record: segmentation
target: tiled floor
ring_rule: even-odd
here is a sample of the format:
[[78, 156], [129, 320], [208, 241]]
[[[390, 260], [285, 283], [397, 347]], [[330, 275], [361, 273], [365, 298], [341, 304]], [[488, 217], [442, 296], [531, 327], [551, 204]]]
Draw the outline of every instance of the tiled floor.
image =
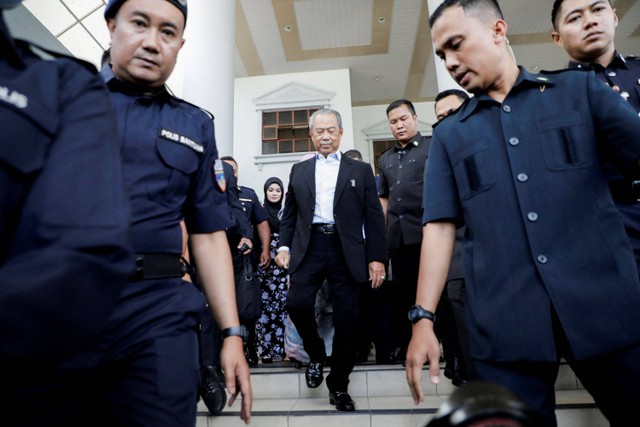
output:
[[[351, 376], [349, 391], [356, 403], [356, 411], [351, 413], [340, 413], [328, 402], [328, 391], [324, 382], [319, 388], [311, 390], [306, 387], [303, 370], [287, 367], [273, 367], [252, 369], [252, 384], [254, 399], [251, 425], [262, 427], [313, 427], [317, 426], [346, 427], [381, 427], [385, 426], [414, 427], [423, 427], [455, 388], [445, 377], [438, 386], [429, 384], [426, 374], [423, 379], [425, 401], [416, 406], [411, 398], [406, 382], [404, 369], [399, 365], [383, 366], [365, 365], [357, 367]], [[574, 374], [568, 366], [562, 366], [556, 383], [559, 427], [602, 427], [609, 425], [594, 404], [591, 396], [582, 389]], [[199, 415], [196, 427], [231, 427], [244, 425], [238, 416], [239, 400], [232, 408], [226, 407], [222, 415], [215, 417], [206, 417], [206, 407], [200, 402], [198, 406]]]

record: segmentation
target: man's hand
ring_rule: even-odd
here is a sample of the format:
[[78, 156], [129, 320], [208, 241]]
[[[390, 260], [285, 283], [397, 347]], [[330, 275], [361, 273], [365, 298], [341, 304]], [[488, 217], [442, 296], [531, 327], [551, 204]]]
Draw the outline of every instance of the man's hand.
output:
[[220, 355], [221, 361], [221, 365], [225, 378], [226, 388], [230, 395], [227, 406], [231, 407], [239, 393], [242, 395], [242, 400], [240, 414], [241, 419], [248, 425], [250, 421], [252, 405], [252, 392], [250, 380], [250, 370], [243, 352], [243, 345], [241, 337], [232, 336], [224, 339]]
[[289, 265], [290, 257], [289, 251], [285, 250], [281, 250], [283, 251], [278, 252], [275, 259], [277, 265], [281, 268], [288, 269]]
[[236, 249], [240, 249], [244, 245], [248, 246], [248, 249], [242, 252], [242, 255], [246, 255], [250, 253], [252, 249], [253, 244], [251, 240], [246, 237], [242, 237]]
[[379, 288], [384, 282], [386, 278], [385, 273], [385, 268], [383, 263], [377, 261], [369, 262], [369, 279], [371, 282], [371, 288]]
[[269, 248], [267, 247], [268, 248], [263, 248], [260, 258], [260, 262], [259, 266], [262, 268], [267, 268], [269, 265], [271, 261]]
[[406, 377], [413, 398], [416, 405], [424, 400], [424, 395], [421, 384], [422, 373], [424, 365], [428, 358], [429, 364], [430, 381], [434, 384], [439, 384], [440, 380], [440, 369], [439, 365], [440, 353], [440, 348], [438, 340], [433, 329], [433, 322], [427, 319], [422, 319], [413, 326], [412, 337], [407, 350], [406, 357]]

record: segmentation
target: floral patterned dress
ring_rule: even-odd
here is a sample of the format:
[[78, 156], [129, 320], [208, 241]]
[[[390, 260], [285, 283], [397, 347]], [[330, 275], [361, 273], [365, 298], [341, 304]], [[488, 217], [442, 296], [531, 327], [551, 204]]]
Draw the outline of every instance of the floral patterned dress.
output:
[[285, 354], [284, 346], [286, 313], [287, 287], [287, 275], [286, 271], [278, 267], [275, 261], [276, 251], [279, 246], [279, 233], [271, 233], [271, 241], [270, 250], [271, 264], [265, 269], [258, 268], [258, 276], [261, 280], [262, 300], [263, 307], [262, 314], [256, 323], [257, 351], [260, 358], [276, 360], [284, 358]]

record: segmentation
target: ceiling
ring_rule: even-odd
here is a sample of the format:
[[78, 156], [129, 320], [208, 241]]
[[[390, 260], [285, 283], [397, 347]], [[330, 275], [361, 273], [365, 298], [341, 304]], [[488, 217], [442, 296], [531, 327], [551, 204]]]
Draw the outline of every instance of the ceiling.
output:
[[[237, 77], [241, 77], [349, 68], [351, 77], [352, 101], [354, 106], [385, 104], [399, 98], [408, 98], [416, 102], [433, 100], [437, 92], [436, 70], [428, 25], [428, 0], [223, 0], [236, 2], [236, 44], [235, 67]], [[103, 18], [105, 0], [27, 0], [9, 17], [10, 25], [23, 37], [39, 39], [48, 35], [48, 44], [98, 64], [103, 49], [108, 48], [109, 38]], [[553, 0], [499, 0], [509, 28], [509, 39], [519, 63], [531, 70], [563, 68], [567, 61], [565, 51], [551, 43], [550, 11]], [[613, 0], [619, 19], [616, 35], [616, 48], [624, 54], [640, 54], [640, 0]]]

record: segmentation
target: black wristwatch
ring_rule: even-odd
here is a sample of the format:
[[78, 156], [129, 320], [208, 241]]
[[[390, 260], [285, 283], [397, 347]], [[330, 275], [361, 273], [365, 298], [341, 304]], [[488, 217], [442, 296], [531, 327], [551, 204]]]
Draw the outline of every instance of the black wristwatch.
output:
[[417, 323], [420, 319], [428, 319], [435, 323], [436, 317], [434, 313], [430, 311], [425, 309], [421, 306], [416, 304], [410, 308], [408, 314], [408, 318], [413, 324]]
[[248, 338], [248, 332], [245, 326], [241, 325], [239, 326], [226, 328], [221, 331], [222, 337], [223, 339], [232, 336], [239, 336], [242, 338], [243, 342], [246, 342]]

